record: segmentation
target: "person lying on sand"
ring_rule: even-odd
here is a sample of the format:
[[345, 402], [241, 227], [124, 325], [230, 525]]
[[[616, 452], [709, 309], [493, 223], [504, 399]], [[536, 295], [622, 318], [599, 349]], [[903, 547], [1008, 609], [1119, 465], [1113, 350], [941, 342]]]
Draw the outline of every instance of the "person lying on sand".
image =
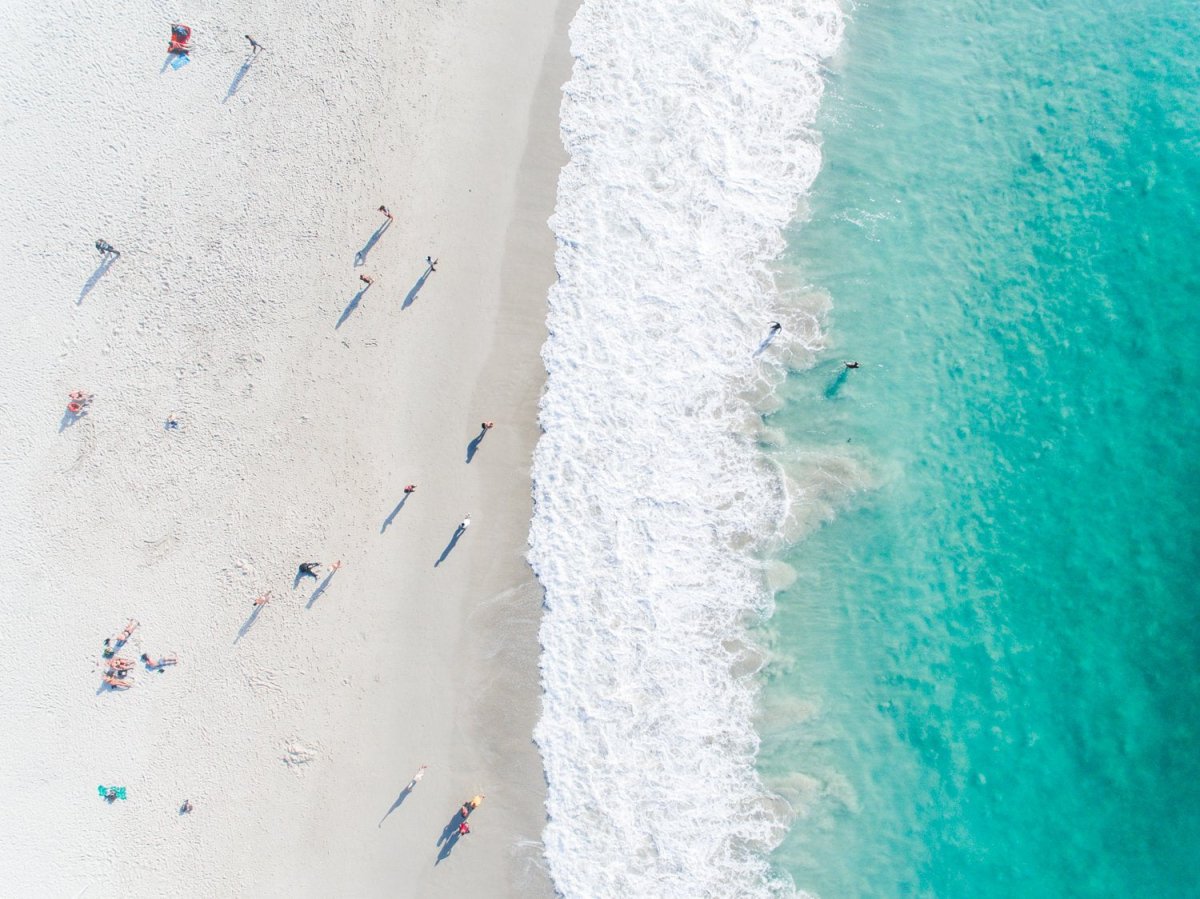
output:
[[133, 660], [122, 658], [111, 658], [106, 661], [107, 668], [114, 671], [124, 671], [131, 670], [134, 666]]
[[128, 641], [139, 625], [137, 621], [133, 619], [129, 619], [127, 624], [123, 631], [115, 638], [114, 642], [119, 646]]
[[141, 657], [147, 668], [153, 670], [160, 670], [168, 666], [175, 665], [179, 662], [175, 654], [165, 655], [158, 659], [154, 659], [147, 654], [143, 653]]
[[114, 689], [129, 689], [133, 684], [133, 677], [122, 678], [117, 676], [106, 674], [103, 678], [103, 682]]

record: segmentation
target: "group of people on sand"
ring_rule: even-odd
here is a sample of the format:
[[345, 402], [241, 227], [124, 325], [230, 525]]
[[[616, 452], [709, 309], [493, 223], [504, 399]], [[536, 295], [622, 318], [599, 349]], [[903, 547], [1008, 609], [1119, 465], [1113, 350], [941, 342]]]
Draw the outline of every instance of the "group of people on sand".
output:
[[[104, 639], [101, 663], [103, 683], [113, 689], [126, 690], [133, 685], [134, 679], [130, 673], [137, 665], [134, 660], [118, 655], [140, 625], [135, 619], [129, 619], [123, 629], [115, 637]], [[178, 657], [174, 654], [168, 654], [155, 658], [146, 653], [141, 653], [140, 658], [147, 670], [162, 672], [165, 668], [178, 664]]]
[[[135, 683], [132, 674], [137, 662], [119, 654], [140, 625], [135, 619], [129, 619], [124, 628], [115, 636], [104, 640], [101, 664], [103, 683], [114, 690], [126, 690]], [[460, 836], [472, 832], [467, 818], [479, 807], [485, 797], [481, 792], [463, 803], [459, 811], [460, 821], [456, 830]], [[67, 411], [73, 416], [83, 416], [93, 400], [93, 395], [79, 389], [69, 393]], [[148, 671], [162, 671], [179, 663], [175, 653], [155, 657], [143, 652], [139, 658]], [[94, 245], [105, 263], [110, 263], [120, 258], [121, 253], [106, 240], [98, 239]], [[181, 26], [174, 26], [172, 36], [173, 52], [187, 53], [186, 42], [191, 29], [184, 34]], [[297, 576], [318, 579], [322, 563], [306, 561], [298, 565]], [[253, 600], [256, 613], [273, 599], [272, 591], [265, 591]], [[422, 763], [404, 790], [411, 791], [423, 778], [428, 767]], [[426, 256], [426, 276], [437, 271], [437, 258]], [[495, 426], [493, 421], [484, 420], [476, 444]], [[463, 533], [471, 525], [471, 515], [467, 514], [459, 523], [456, 535]], [[394, 222], [394, 216], [386, 206], [381, 204], [377, 210], [386, 217], [388, 226]], [[365, 290], [375, 283], [375, 275], [359, 274]], [[194, 804], [186, 798], [178, 810], [182, 814], [191, 813]], [[173, 414], [167, 420], [166, 429], [178, 430], [178, 421]], [[344, 565], [339, 559], [329, 566], [329, 578]], [[247, 35], [253, 53], [257, 54], [263, 47]], [[403, 492], [409, 496], [417, 489], [416, 484], [406, 484]]]
[[467, 819], [472, 812], [477, 809], [485, 797], [481, 794], [477, 794], [462, 805], [459, 812], [461, 820], [457, 827], [457, 831], [460, 836], [464, 836], [470, 833], [471, 829]]

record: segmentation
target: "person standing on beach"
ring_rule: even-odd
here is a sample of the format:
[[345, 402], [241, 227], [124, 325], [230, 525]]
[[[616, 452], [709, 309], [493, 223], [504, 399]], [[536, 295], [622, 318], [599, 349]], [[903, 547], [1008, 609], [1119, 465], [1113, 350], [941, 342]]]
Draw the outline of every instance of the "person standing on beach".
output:
[[366, 286], [364, 290], [372, 286], [376, 279], [372, 276], [367, 274], [360, 274], [359, 278]]
[[494, 421], [483, 421], [481, 424], [481, 431], [486, 432], [494, 427]]
[[404, 487], [404, 493], [409, 494], [413, 493], [417, 488], [415, 484], [409, 484]]
[[267, 591], [256, 598], [253, 604], [257, 607], [261, 607], [268, 603], [272, 597], [271, 591]]
[[470, 833], [471, 831], [470, 827], [467, 821], [463, 820], [460, 824], [458, 828], [458, 833], [460, 836], [464, 836]]
[[257, 55], [263, 48], [257, 41], [247, 34], [245, 37], [248, 41], [251, 47], [252, 55]]
[[426, 260], [428, 267], [428, 271], [431, 273], [437, 271], [436, 267], [438, 260], [427, 255]]
[[102, 239], [98, 239], [95, 243], [95, 247], [102, 257], [111, 257], [115, 260], [122, 254], [106, 241]]
[[460, 532], [464, 532], [470, 526], [471, 522], [471, 515], [467, 514], [457, 527]]
[[406, 788], [409, 791], [413, 790], [423, 777], [429, 765], [426, 764], [422, 764], [415, 773]]
[[394, 222], [394, 216], [390, 212], [386, 206], [381, 204], [378, 208], [379, 212], [383, 213], [389, 222]]

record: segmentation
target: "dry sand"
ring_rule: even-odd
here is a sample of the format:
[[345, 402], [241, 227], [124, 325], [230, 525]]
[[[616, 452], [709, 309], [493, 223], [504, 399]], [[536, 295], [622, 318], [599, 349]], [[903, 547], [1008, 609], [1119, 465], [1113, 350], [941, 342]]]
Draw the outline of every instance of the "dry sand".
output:
[[[194, 30], [192, 62], [164, 68], [170, 9], [133, 2], [45, 4], [16, 0], [0, 33], [0, 177], [5, 253], [0, 351], [3, 355], [0, 612], [8, 640], [0, 709], [8, 737], [0, 751], [0, 865], [8, 896], [549, 896], [541, 862], [544, 780], [530, 734], [538, 708], [536, 657], [540, 593], [524, 562], [546, 291], [554, 276], [549, 217], [561, 155], [557, 121], [559, 87], [568, 77], [567, 0], [330, 0], [201, 2], [177, 11]], [[180, 664], [160, 674], [139, 667], [127, 692], [100, 690], [101, 643], [132, 617], [142, 624], [120, 655], [179, 653]], [[470, 833], [443, 858], [439, 838], [464, 798], [486, 793]], [[328, 584], [292, 580], [300, 561], [345, 562]], [[72, 388], [96, 394], [86, 417], [59, 420]], [[380, 202], [397, 217], [357, 267], [354, 259], [382, 220]], [[98, 270], [97, 237], [123, 251], [111, 268]], [[438, 567], [457, 522], [468, 512], [473, 525]], [[124, 785], [128, 798], [108, 805], [97, 796], [97, 785]], [[483, 418], [497, 421], [468, 464], [467, 450]], [[393, 806], [420, 763], [431, 766], [417, 789]], [[379, 279], [348, 311], [364, 271]], [[267, 48], [247, 67], [247, 31]], [[268, 589], [274, 597], [252, 621], [252, 598]], [[441, 257], [438, 271], [421, 283], [426, 253]], [[397, 510], [406, 482], [419, 489]]]

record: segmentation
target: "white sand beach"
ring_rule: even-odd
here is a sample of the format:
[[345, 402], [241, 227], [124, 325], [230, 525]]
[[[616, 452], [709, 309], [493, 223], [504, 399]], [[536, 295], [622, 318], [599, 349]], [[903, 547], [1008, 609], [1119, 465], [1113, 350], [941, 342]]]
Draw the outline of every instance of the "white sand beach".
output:
[[[546, 787], [530, 736], [538, 709], [537, 632], [542, 596], [525, 563], [546, 291], [554, 277], [554, 240], [546, 225], [563, 156], [558, 134], [559, 89], [568, 76], [569, 0], [219, 1], [172, 7], [118, 0], [103, 7], [14, 0], [0, 30], [0, 198], [3, 202], [2, 432], [0, 620], [9, 639], [0, 709], [8, 737], [0, 751], [0, 860], [6, 896], [551, 896], [540, 852]], [[102, 645], [133, 618], [140, 624], [116, 656], [135, 662], [128, 690], [103, 687]], [[192, 27], [190, 63], [168, 66], [170, 15]], [[466, 837], [443, 841], [464, 798], [485, 794]], [[64, 416], [69, 390], [95, 394], [83, 417]], [[105, 268], [93, 243], [108, 240], [122, 255]], [[180, 659], [160, 672], [146, 670], [140, 654]], [[320, 561], [319, 579], [293, 579], [303, 561]], [[420, 764], [430, 767], [411, 795], [400, 793]], [[100, 785], [125, 787], [125, 800], [101, 800]], [[384, 203], [396, 217], [372, 245]], [[450, 548], [456, 525], [469, 512], [471, 528]], [[468, 458], [483, 419], [496, 422]], [[247, 32], [266, 48], [251, 60]], [[425, 279], [427, 253], [440, 261]], [[252, 600], [272, 592], [256, 616]]]

